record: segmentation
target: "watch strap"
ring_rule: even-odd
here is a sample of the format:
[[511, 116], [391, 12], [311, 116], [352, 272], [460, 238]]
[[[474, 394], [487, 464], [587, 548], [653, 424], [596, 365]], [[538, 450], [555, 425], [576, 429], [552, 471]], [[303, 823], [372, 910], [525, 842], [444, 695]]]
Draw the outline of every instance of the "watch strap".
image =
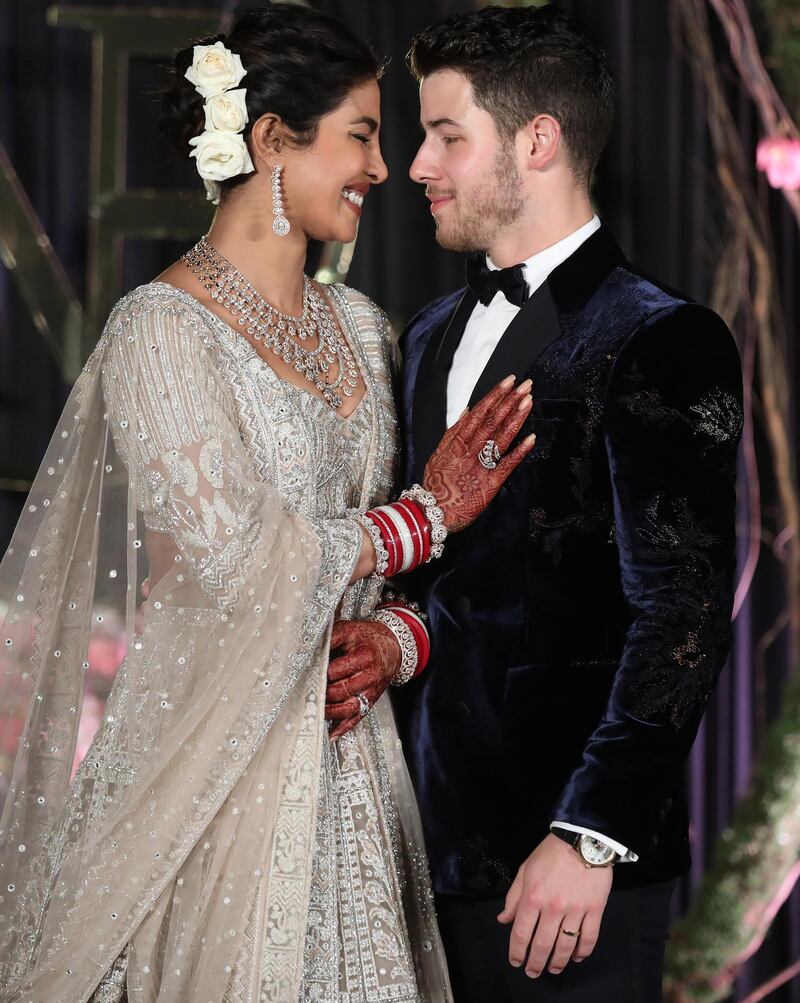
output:
[[577, 851], [581, 835], [581, 833], [568, 830], [553, 825], [550, 830], [552, 834], [565, 842]]

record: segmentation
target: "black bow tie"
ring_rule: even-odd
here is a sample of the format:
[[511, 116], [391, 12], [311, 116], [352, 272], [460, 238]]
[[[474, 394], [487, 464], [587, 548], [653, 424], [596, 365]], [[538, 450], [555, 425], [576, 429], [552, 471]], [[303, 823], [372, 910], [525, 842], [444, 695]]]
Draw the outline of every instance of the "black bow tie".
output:
[[467, 284], [484, 305], [488, 305], [499, 290], [509, 302], [521, 308], [529, 296], [529, 290], [524, 275], [524, 266], [520, 264], [501, 269], [492, 269], [488, 267], [485, 254], [471, 254], [467, 260]]

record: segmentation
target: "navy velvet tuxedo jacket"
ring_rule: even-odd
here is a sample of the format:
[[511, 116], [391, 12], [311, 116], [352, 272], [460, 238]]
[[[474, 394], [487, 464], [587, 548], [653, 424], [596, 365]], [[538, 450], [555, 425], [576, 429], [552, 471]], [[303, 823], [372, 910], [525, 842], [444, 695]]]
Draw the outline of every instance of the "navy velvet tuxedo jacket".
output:
[[[688, 870], [689, 859], [684, 763], [729, 647], [734, 563], [735, 462], [742, 421], [740, 362], [732, 336], [718, 315], [663, 288], [635, 271], [603, 227], [549, 276], [510, 324], [476, 386], [471, 405], [509, 373], [533, 378], [534, 406], [522, 434], [537, 433], [537, 445], [475, 524], [448, 539], [443, 558], [406, 577], [402, 588], [421, 600], [430, 617], [433, 656], [424, 673], [394, 696], [404, 747], [417, 791], [436, 892], [479, 897], [505, 894], [519, 866], [558, 819], [598, 831], [635, 850], [641, 859], [615, 867], [615, 888], [665, 881]], [[412, 321], [403, 338], [404, 368], [401, 411], [407, 448], [406, 481], [421, 481], [425, 463], [444, 432], [447, 373], [476, 299], [464, 290], [429, 305]]]

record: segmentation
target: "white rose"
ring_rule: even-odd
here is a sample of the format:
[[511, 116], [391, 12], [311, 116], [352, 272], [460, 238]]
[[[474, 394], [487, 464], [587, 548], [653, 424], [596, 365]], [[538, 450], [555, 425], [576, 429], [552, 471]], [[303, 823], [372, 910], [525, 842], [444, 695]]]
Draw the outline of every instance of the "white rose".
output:
[[248, 149], [241, 135], [234, 133], [213, 131], [204, 133], [189, 140], [189, 145], [195, 147], [189, 156], [195, 157], [198, 172], [204, 180], [221, 181], [239, 175], [253, 172], [254, 168]]
[[193, 65], [186, 70], [185, 76], [196, 88], [203, 98], [209, 98], [237, 86], [245, 75], [240, 56], [226, 48], [222, 42], [219, 41], [209, 46], [193, 46]]
[[205, 129], [211, 131], [221, 131], [239, 133], [244, 129], [248, 121], [248, 116], [245, 98], [246, 90], [241, 88], [213, 96], [206, 101], [204, 106], [205, 116]]

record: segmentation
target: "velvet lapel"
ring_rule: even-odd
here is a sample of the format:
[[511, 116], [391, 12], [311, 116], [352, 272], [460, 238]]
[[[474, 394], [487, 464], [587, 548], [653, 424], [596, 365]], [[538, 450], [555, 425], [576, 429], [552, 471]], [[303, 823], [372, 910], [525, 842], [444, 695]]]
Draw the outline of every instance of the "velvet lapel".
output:
[[581, 308], [613, 269], [624, 260], [624, 256], [605, 227], [600, 227], [568, 258], [551, 273], [548, 279], [527, 301], [503, 334], [478, 381], [469, 402], [471, 408], [502, 379], [513, 372], [520, 380], [547, 347], [562, 334], [559, 319], [561, 312]]
[[446, 429], [446, 409], [447, 381], [454, 354], [461, 340], [464, 330], [477, 302], [477, 296], [468, 288], [464, 293], [449, 320], [440, 333], [436, 332], [431, 336], [421, 358], [415, 382], [413, 402], [412, 433], [414, 440], [414, 461], [416, 478], [420, 477], [429, 458], [441, 439]]
[[470, 409], [507, 375], [515, 374], [519, 381], [544, 349], [562, 334], [557, 313], [546, 282], [528, 299], [506, 329], [480, 376], [469, 400]]

